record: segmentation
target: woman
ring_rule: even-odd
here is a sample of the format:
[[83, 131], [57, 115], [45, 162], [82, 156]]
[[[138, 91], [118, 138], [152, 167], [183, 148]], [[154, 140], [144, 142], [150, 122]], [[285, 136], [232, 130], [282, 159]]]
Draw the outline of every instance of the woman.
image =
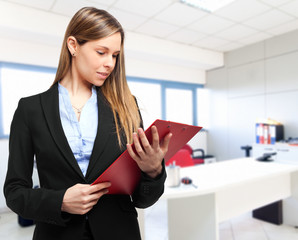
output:
[[[142, 122], [136, 102], [127, 85], [125, 74], [123, 45], [124, 39], [124, 32], [118, 21], [106, 11], [93, 8], [83, 8], [77, 12], [71, 20], [65, 34], [58, 67], [54, 83], [48, 91], [37, 95], [21, 99], [12, 121], [9, 148], [9, 162], [4, 191], [8, 206], [14, 211], [25, 218], [36, 220], [36, 226], [33, 239], [47, 240], [70, 239], [140, 239], [140, 234], [135, 207], [144, 208], [156, 202], [163, 192], [163, 187], [166, 176], [163, 160], [172, 134], [167, 135], [160, 145], [156, 128], [152, 126], [153, 141], [150, 145], [142, 129]], [[111, 184], [106, 182], [91, 186], [90, 184], [126, 149], [141, 169], [141, 180], [133, 195], [108, 195], [108, 190]], [[32, 173], [35, 156], [40, 182], [40, 189], [32, 189]], [[132, 141], [135, 146], [135, 153], [131, 146]]]

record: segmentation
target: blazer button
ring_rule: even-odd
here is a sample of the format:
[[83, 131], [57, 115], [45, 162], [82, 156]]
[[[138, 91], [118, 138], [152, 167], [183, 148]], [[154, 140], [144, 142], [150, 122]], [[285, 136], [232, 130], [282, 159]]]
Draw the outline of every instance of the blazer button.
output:
[[56, 221], [51, 219], [47, 219], [47, 223], [52, 224], [57, 224], [57, 222]]
[[143, 188], [143, 193], [147, 195], [151, 194], [150, 193], [150, 187], [148, 185], [144, 185]]

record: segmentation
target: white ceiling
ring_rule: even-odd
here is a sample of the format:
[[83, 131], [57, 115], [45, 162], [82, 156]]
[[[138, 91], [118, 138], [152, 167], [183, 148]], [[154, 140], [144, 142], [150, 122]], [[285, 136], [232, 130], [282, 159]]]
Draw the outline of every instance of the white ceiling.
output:
[[1, 1], [11, 2], [56, 14], [62, 15], [70, 17], [80, 8], [86, 6], [93, 6], [107, 10], [117, 18], [122, 24], [125, 30], [130, 31], [185, 44], [217, 51], [224, 52], [236, 49], [241, 47], [298, 29], [298, 0], [237, 0], [225, 7], [216, 11], [212, 14], [180, 3], [179, 0], [3, 0]]

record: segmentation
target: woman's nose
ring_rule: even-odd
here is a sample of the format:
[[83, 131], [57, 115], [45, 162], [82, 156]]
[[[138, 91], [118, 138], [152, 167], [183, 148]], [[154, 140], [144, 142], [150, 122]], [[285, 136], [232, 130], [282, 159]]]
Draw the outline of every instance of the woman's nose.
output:
[[113, 68], [115, 63], [114, 58], [112, 55], [107, 55], [106, 60], [105, 58], [104, 66], [111, 68]]

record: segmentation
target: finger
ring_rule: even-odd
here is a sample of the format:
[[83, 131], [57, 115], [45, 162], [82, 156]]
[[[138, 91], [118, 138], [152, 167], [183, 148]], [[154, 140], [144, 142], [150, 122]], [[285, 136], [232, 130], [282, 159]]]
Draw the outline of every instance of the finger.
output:
[[103, 189], [97, 192], [81, 198], [80, 203], [81, 203], [83, 207], [88, 207], [92, 206], [97, 203], [93, 203], [93, 202], [97, 202], [99, 198], [101, 198], [104, 194], [108, 193], [108, 189]]
[[87, 204], [89, 205], [85, 207], [91, 208], [90, 209], [94, 207], [94, 204], [95, 206], [98, 202], [99, 198], [96, 199], [89, 202], [91, 203]]
[[162, 144], [161, 145], [161, 149], [166, 152], [168, 151], [168, 147], [172, 136], [172, 133], [168, 133], [163, 140]]
[[104, 195], [108, 193], [110, 191], [107, 189], [103, 189], [98, 192], [91, 194], [88, 199], [83, 205], [84, 205], [84, 207], [88, 208], [92, 208], [93, 206], [97, 204], [98, 200]]
[[142, 128], [139, 128], [138, 131], [139, 136], [144, 150], [145, 150], [146, 153], [150, 153], [152, 149], [150, 144]]
[[152, 146], [155, 150], [156, 149], [159, 147], [159, 135], [157, 129], [157, 127], [156, 126], [152, 126], [151, 128], [152, 136]]
[[95, 201], [91, 201], [85, 204], [81, 205], [78, 211], [79, 211], [79, 213], [83, 215], [84, 214], [88, 213], [94, 206], [95, 205], [97, 204], [98, 200], [93, 200]]
[[143, 158], [145, 154], [142, 147], [137, 134], [135, 133], [133, 133], [133, 137], [134, 145], [136, 152], [140, 158]]
[[111, 185], [111, 183], [109, 182], [101, 182], [103, 183], [99, 183], [94, 185], [90, 185], [89, 192], [89, 194], [93, 194], [94, 193], [102, 190], [105, 189], [109, 188]]
[[89, 212], [93, 207], [94, 206], [90, 207], [86, 207], [82, 206], [84, 207], [77, 209], [72, 213], [74, 214], [78, 214], [83, 215]]
[[[108, 193], [110, 191], [107, 189], [103, 189], [98, 192], [94, 193], [89, 196], [88, 202], [94, 202], [94, 201], [97, 202], [99, 198], [100, 198], [104, 195]], [[93, 203], [95, 204], [97, 203]]]
[[130, 156], [136, 161], [140, 160], [139, 159], [139, 157], [137, 155], [137, 153], [136, 155], [132, 148], [132, 145], [131, 144], [127, 144], [127, 150]]

